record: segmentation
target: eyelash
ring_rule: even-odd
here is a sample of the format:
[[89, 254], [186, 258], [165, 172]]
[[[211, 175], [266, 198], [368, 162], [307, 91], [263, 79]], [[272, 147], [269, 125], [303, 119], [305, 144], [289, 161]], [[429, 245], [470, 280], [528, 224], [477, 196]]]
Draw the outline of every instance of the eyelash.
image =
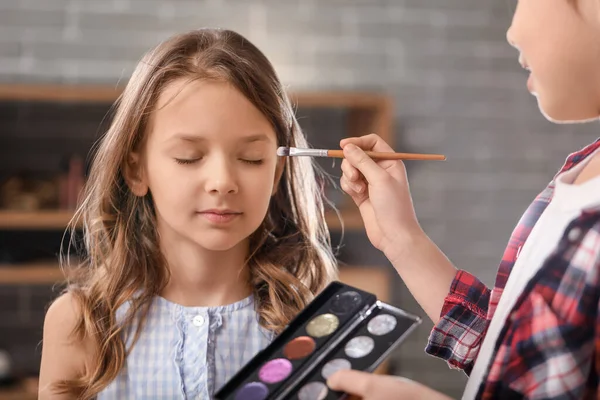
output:
[[[195, 163], [195, 162], [201, 160], [199, 159], [175, 159], [175, 161], [179, 164], [183, 165], [187, 165]], [[245, 160], [241, 159], [240, 161], [252, 165], [259, 165], [263, 164], [263, 160]]]
[[263, 160], [241, 160], [242, 162], [253, 165], [259, 165], [263, 164]]
[[187, 164], [191, 164], [199, 160], [200, 159], [177, 159], [176, 157], [175, 161], [179, 164], [185, 165]]

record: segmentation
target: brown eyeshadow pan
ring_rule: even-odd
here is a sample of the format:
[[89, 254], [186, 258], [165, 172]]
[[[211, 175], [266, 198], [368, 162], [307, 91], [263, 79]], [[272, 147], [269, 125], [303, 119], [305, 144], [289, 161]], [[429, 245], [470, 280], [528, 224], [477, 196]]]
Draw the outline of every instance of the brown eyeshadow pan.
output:
[[311, 338], [307, 336], [301, 336], [294, 339], [287, 344], [284, 349], [284, 354], [288, 359], [293, 360], [301, 359], [311, 354], [314, 350], [316, 346], [315, 341]]

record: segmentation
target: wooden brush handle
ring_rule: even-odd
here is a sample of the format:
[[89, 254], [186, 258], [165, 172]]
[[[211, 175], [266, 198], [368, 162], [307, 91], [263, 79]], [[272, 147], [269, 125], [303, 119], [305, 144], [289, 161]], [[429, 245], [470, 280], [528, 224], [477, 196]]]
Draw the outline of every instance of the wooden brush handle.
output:
[[[370, 158], [380, 160], [445, 160], [446, 156], [439, 154], [431, 154], [409, 153], [386, 152], [382, 152], [364, 151]], [[344, 158], [343, 150], [327, 150], [328, 157], [339, 158]]]

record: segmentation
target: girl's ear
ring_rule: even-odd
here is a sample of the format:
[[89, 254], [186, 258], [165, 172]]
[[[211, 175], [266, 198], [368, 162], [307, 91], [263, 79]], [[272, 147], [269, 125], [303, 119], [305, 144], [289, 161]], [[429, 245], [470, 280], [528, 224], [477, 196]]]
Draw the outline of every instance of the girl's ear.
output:
[[277, 163], [274, 180], [273, 190], [272, 192], [272, 196], [275, 195], [278, 189], [280, 180], [281, 180], [282, 175], [285, 168], [285, 161], [286, 157], [280, 157], [280, 158]]
[[124, 173], [126, 182], [131, 191], [137, 196], [142, 197], [146, 195], [148, 191], [148, 187], [141, 161], [140, 153], [135, 152], [131, 152], [127, 157], [124, 167]]

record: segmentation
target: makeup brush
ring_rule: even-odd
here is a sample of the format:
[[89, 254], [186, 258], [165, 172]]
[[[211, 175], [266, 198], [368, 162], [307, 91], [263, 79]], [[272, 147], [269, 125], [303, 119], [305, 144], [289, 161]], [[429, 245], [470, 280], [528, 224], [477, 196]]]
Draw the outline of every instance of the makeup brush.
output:
[[[340, 158], [344, 158], [343, 150], [312, 149], [289, 147], [282, 146], [277, 149], [277, 155], [286, 157], [291, 156], [304, 156], [319, 157]], [[393, 152], [382, 152], [364, 151], [370, 158], [380, 160], [445, 160], [447, 156], [440, 154], [401, 153]]]

